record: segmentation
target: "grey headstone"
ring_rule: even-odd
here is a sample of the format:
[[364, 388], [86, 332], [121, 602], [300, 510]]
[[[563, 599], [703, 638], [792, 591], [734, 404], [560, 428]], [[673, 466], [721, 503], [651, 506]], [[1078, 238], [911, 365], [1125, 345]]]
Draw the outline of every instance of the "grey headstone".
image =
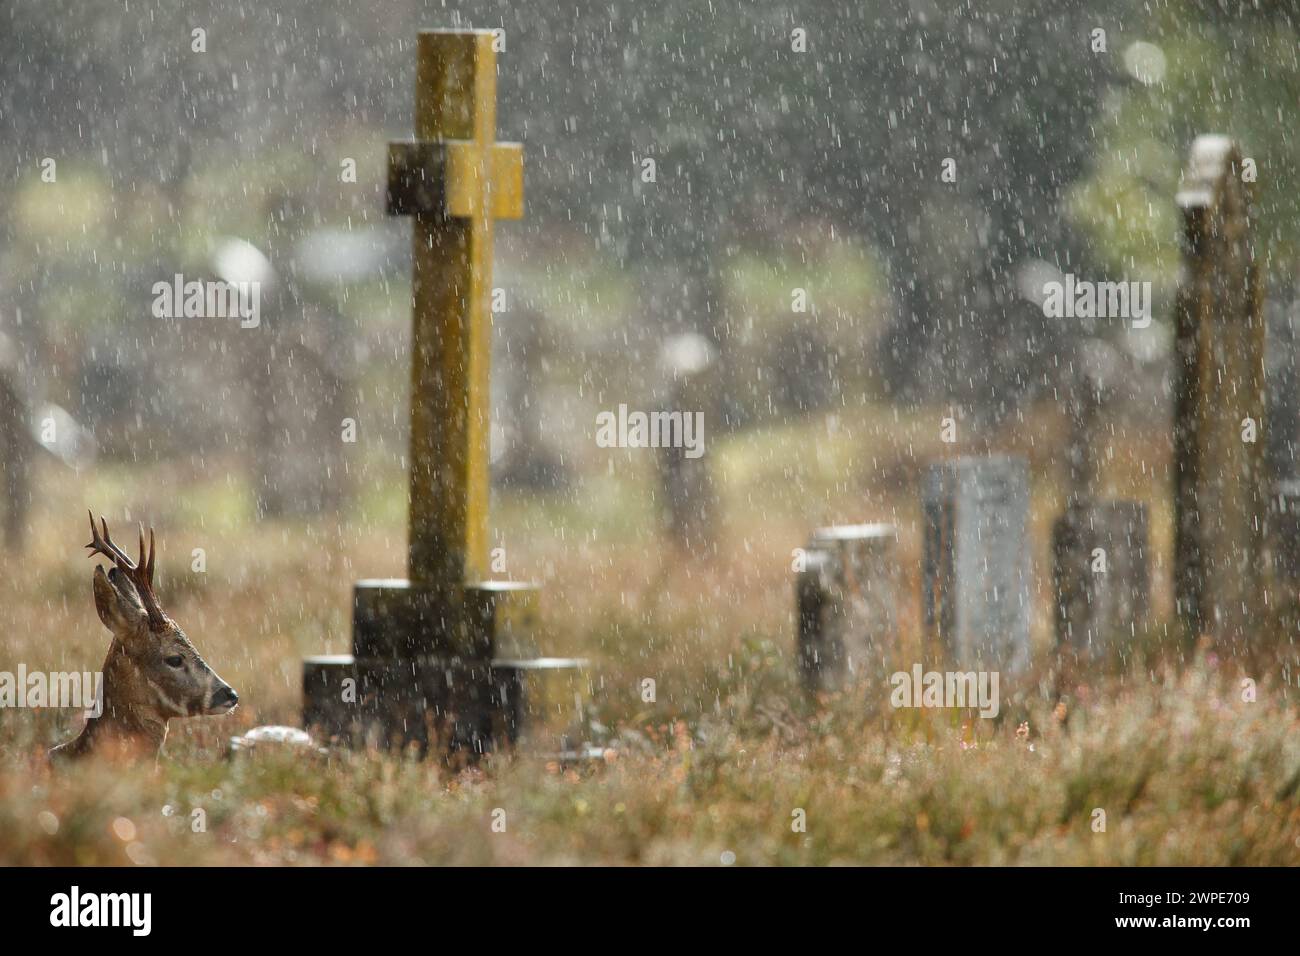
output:
[[965, 669], [972, 668], [1015, 672], [1028, 665], [1030, 656], [1030, 570], [1026, 530], [1029, 502], [1027, 468], [1023, 459], [1007, 456], [957, 459], [932, 466], [924, 479], [923, 498], [925, 528], [923, 570], [923, 604], [926, 633], [938, 639], [947, 657], [945, 663]]

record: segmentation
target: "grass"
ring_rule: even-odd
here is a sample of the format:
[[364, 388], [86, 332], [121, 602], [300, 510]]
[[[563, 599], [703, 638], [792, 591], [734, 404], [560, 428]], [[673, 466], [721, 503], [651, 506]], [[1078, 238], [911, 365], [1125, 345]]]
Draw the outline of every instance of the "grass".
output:
[[[863, 718], [835, 704], [811, 714], [764, 716], [751, 705], [741, 727], [717, 717], [648, 724], [633, 742], [618, 742], [605, 763], [571, 767], [523, 758], [490, 761], [482, 768], [453, 775], [438, 764], [363, 753], [309, 761], [277, 754], [218, 760], [212, 734], [187, 734], [158, 770], [89, 765], [59, 776], [10, 754], [0, 781], [0, 844], [4, 861], [46, 864], [332, 863], [449, 864], [717, 864], [727, 852], [740, 864], [954, 864], [1293, 865], [1300, 860], [1300, 737], [1292, 709], [1274, 702], [1241, 703], [1203, 663], [1182, 676], [1152, 682], [1099, 706], [1063, 713], [1030, 706], [1027, 721], [982, 729], [968, 722]], [[1094, 831], [1098, 810], [1105, 812], [1105, 832]]]
[[[1003, 688], [1000, 717], [982, 721], [967, 711], [893, 710], [882, 692], [808, 700], [799, 690], [794, 667], [790, 552], [816, 523], [880, 519], [898, 521], [904, 584], [914, 595], [920, 542], [911, 476], [939, 450], [925, 444], [927, 415], [912, 423], [891, 421], [821, 443], [789, 430], [747, 434], [717, 448], [725, 516], [719, 559], [707, 564], [683, 560], [648, 530], [650, 478], [630, 462], [584, 475], [584, 499], [498, 501], [495, 532], [508, 544], [511, 575], [543, 583], [544, 650], [590, 657], [594, 666], [579, 680], [540, 687], [533, 744], [543, 750], [558, 732], [581, 732], [605, 748], [605, 760], [570, 765], [526, 754], [493, 757], [468, 771], [381, 753], [225, 755], [225, 740], [253, 724], [298, 722], [300, 656], [347, 649], [349, 589], [353, 579], [402, 574], [404, 532], [386, 516], [393, 491], [368, 492], [348, 521], [255, 525], [240, 517], [241, 494], [218, 466], [197, 477], [160, 467], [136, 475], [44, 473], [31, 553], [0, 578], [0, 669], [81, 670], [99, 666], [107, 641], [90, 605], [89, 562], [80, 557], [84, 500], [120, 521], [132, 500], [161, 502], [150, 515], [164, 529], [160, 593], [205, 656], [245, 701], [231, 717], [175, 722], [159, 766], [91, 763], [54, 773], [40, 755], [77, 728], [69, 712], [0, 711], [0, 864], [717, 864], [726, 859], [741, 864], [1300, 864], [1300, 738], [1291, 671], [1264, 654], [1252, 662], [1184, 645], [1158, 629], [1105, 671], [1061, 686], [1053, 680], [1042, 621], [1035, 634], [1042, 669]], [[1035, 561], [1046, 578], [1042, 531], [1059, 504], [1046, 442], [1025, 425], [1017, 440], [1035, 463]], [[1113, 467], [1114, 475], [1162, 473], [1127, 461], [1157, 444], [1137, 434]], [[207, 550], [208, 571], [190, 573], [186, 558], [196, 546]], [[914, 599], [901, 612], [906, 642], [916, 640]], [[646, 676], [656, 680], [656, 701], [645, 703], [639, 689]], [[1245, 675], [1259, 682], [1255, 700], [1242, 699]]]

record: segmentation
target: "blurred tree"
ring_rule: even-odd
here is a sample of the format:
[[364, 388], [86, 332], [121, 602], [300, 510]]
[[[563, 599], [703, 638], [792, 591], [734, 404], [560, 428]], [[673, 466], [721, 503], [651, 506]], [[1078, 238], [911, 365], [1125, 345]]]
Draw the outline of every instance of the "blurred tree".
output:
[[28, 413], [26, 389], [21, 378], [16, 346], [0, 333], [0, 508], [3, 512], [3, 529], [6, 548], [21, 553], [26, 535], [27, 518], [31, 503], [30, 486], [30, 467], [35, 447], [28, 430]]
[[[582, 220], [593, 237], [627, 260], [649, 270], [681, 269], [686, 278], [679, 303], [664, 322], [695, 328], [721, 345], [724, 364], [733, 327], [718, 275], [736, 249], [760, 243], [791, 220], [825, 216], [877, 244], [889, 262], [898, 315], [886, 351], [892, 384], [962, 383], [959, 368], [982, 370], [956, 390], [974, 402], [1007, 401], [1033, 377], [1025, 359], [1044, 354], [1054, 332], [1042, 323], [1014, 326], [1014, 269], [1025, 256], [1076, 262], [1082, 253], [1065, 232], [1059, 210], [1065, 188], [1082, 173], [1093, 146], [1091, 128], [1106, 90], [1119, 78], [1114, 56], [1092, 52], [1089, 31], [1100, 22], [1121, 33], [1120, 3], [997, 2], [946, 8], [934, 3], [894, 0], [842, 9], [807, 3], [774, 10], [740, 0], [669, 0], [650, 13], [633, 6], [578, 2], [541, 24], [525, 9], [492, 2], [459, 4], [474, 25], [504, 25], [516, 88], [506, 84], [502, 114], [528, 116], [529, 135], [547, 143], [548, 159], [529, 181], [531, 208]], [[937, 353], [946, 375], [926, 375], [925, 352]], [[957, 183], [940, 182], [941, 162], [956, 159]], [[655, 159], [655, 182], [641, 178], [645, 158]]]

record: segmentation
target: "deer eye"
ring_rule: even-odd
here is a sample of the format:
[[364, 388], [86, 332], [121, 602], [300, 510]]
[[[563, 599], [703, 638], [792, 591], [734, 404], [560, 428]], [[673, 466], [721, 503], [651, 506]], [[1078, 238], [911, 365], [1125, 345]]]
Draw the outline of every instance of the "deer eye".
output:
[[172, 668], [179, 668], [183, 666], [184, 661], [182, 656], [178, 655], [176, 655], [165, 658], [165, 663]]

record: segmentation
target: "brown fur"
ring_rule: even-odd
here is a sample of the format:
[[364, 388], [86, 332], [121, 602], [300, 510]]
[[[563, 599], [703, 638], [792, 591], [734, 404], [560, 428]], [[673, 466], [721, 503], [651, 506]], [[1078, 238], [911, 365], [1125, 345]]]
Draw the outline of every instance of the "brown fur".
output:
[[91, 753], [112, 752], [124, 755], [157, 754], [164, 743], [169, 719], [229, 713], [238, 703], [234, 691], [204, 661], [180, 627], [163, 612], [152, 592], [153, 554], [145, 564], [142, 535], [141, 560], [133, 565], [120, 552], [97, 547], [102, 539], [113, 549], [105, 526], [104, 538], [91, 543], [92, 552], [112, 556], [117, 564], [107, 574], [97, 565], [92, 582], [97, 613], [114, 637], [103, 666], [103, 709], [99, 717], [89, 718], [79, 736], [51, 750], [53, 758], [77, 758]]

